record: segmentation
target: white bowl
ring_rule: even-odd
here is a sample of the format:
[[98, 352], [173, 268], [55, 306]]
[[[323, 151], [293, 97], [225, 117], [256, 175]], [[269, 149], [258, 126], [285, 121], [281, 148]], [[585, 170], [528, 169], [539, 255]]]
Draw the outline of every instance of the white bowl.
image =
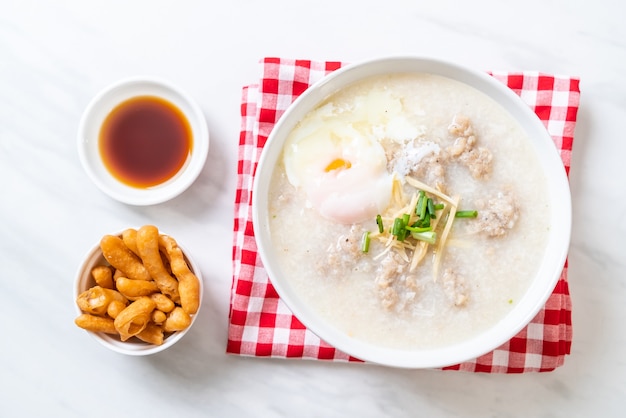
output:
[[[513, 337], [535, 317], [553, 291], [563, 268], [569, 245], [571, 225], [571, 202], [569, 186], [563, 165], [552, 140], [542, 123], [527, 105], [512, 91], [486, 73], [465, 68], [456, 64], [434, 59], [409, 56], [387, 57], [349, 65], [330, 74], [304, 92], [281, 117], [271, 133], [263, 150], [255, 177], [252, 206], [254, 230], [259, 253], [271, 281], [281, 298], [300, 321], [322, 339], [342, 351], [362, 360], [389, 366], [409, 368], [431, 368], [452, 365], [478, 357], [493, 350]], [[352, 338], [325, 321], [300, 299], [289, 283], [276, 260], [278, 251], [273, 245], [269, 227], [268, 206], [268, 196], [273, 169], [281, 156], [283, 145], [290, 132], [303, 117], [331, 94], [352, 83], [371, 76], [403, 72], [432, 73], [459, 81], [473, 87], [486, 94], [506, 109], [523, 127], [539, 155], [540, 162], [546, 174], [551, 202], [551, 223], [546, 252], [537, 273], [523, 297], [508, 314], [492, 327], [475, 338], [442, 348], [418, 350], [403, 350], [383, 347]]]
[[[192, 98], [170, 83], [156, 78], [146, 77], [136, 77], [122, 80], [107, 87], [94, 97], [85, 110], [79, 123], [78, 136], [78, 149], [80, 161], [89, 177], [104, 192], [116, 200], [133, 205], [149, 205], [161, 203], [177, 196], [188, 188], [197, 178], [205, 164], [209, 148], [209, 136], [207, 124], [201, 109]], [[191, 154], [179, 172], [166, 182], [149, 188], [138, 188], [122, 183], [109, 172], [102, 160], [99, 149], [99, 135], [101, 126], [109, 113], [120, 103], [136, 96], [156, 96], [168, 101], [180, 109], [190, 124], [193, 146]]]
[[[199, 267], [195, 262], [186, 248], [177, 240], [177, 244], [182, 250], [190, 270], [195, 274], [199, 281], [200, 285], [200, 302], [198, 311], [191, 318], [191, 324], [184, 330], [175, 332], [166, 337], [161, 345], [150, 344], [142, 341], [134, 337], [125, 341], [121, 341], [118, 337], [104, 333], [95, 332], [84, 330], [88, 334], [105, 347], [117, 353], [133, 356], [142, 356], [154, 354], [165, 350], [171, 347], [183, 338], [193, 325], [201, 309], [204, 289], [202, 276]], [[90, 271], [96, 266], [101, 265], [108, 265], [102, 254], [99, 241], [89, 250], [77, 271], [75, 278], [73, 293], [73, 300], [75, 311], [77, 316], [83, 313], [76, 303], [77, 297], [83, 292], [96, 285]], [[111, 235], [115, 235], [121, 237], [122, 233], [115, 233]]]

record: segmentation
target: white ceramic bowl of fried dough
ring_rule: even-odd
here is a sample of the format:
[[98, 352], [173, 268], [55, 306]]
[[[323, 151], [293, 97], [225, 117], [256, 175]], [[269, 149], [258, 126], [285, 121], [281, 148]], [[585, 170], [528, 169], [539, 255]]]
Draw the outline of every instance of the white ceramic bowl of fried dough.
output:
[[[365, 361], [388, 366], [407, 368], [435, 368], [458, 364], [488, 353], [510, 340], [530, 322], [542, 308], [553, 291], [563, 269], [569, 245], [571, 226], [571, 197], [563, 164], [547, 131], [537, 116], [513, 91], [486, 73], [449, 62], [418, 56], [399, 56], [379, 58], [352, 64], [335, 71], [307, 89], [285, 112], [274, 127], [262, 152], [255, 178], [252, 206], [255, 237], [260, 257], [271, 281], [281, 298], [301, 322], [320, 338], [343, 352]], [[322, 155], [321, 147], [315, 148], [328, 137], [339, 143], [338, 136], [327, 135], [323, 129], [352, 126], [330, 118], [361, 107], [365, 102], [381, 114], [380, 109], [391, 109], [384, 93], [377, 93], [372, 100], [353, 104], [343, 97], [332, 103], [335, 94], [372, 77], [389, 77], [393, 75], [412, 73], [449, 79], [476, 90], [496, 103], [522, 127], [538, 157], [544, 175], [539, 183], [548, 190], [546, 194], [550, 209], [550, 223], [541, 231], [548, 231], [544, 251], [532, 259], [539, 263], [535, 273], [525, 274], [528, 285], [515, 299], [501, 298], [499, 302], [506, 314], [495, 316], [494, 324], [473, 335], [457, 339], [456, 335], [466, 334], [447, 331], [449, 322], [432, 331], [427, 330], [421, 334], [405, 318], [386, 320], [390, 315], [371, 302], [375, 289], [375, 266], [370, 269], [344, 268], [332, 283], [328, 278], [330, 273], [321, 273], [314, 277], [309, 273], [316, 266], [329, 266], [329, 262], [318, 262], [339, 240], [325, 240], [316, 230], [335, 231], [323, 217], [311, 210], [311, 204], [301, 204], [302, 208], [284, 210], [286, 203], [307, 201], [303, 193], [285, 194], [293, 184], [287, 182], [285, 154], [289, 152], [292, 159], [299, 149], [313, 150], [291, 167], [291, 173], [312, 176], [314, 162], [304, 169], [298, 169], [310, 160], [310, 155]], [[314, 163], [327, 169], [319, 177], [305, 178], [300, 185], [310, 180], [311, 190], [318, 192], [331, 166], [318, 159]], [[451, 343], [413, 348], [426, 337], [451, 336]], [[417, 341], [413, 346], [392, 343], [409, 334], [407, 329], [416, 334], [410, 342]], [[423, 314], [415, 308], [419, 315], [437, 317], [428, 310], [433, 299], [423, 299]], [[502, 154], [502, 167], [510, 166], [516, 154]], [[376, 231], [375, 212], [368, 220], [371, 230]], [[506, 278], [511, 270], [503, 266], [498, 278]], [[310, 123], [310, 114], [314, 111], [323, 116]], [[409, 102], [424, 90], [413, 89]], [[369, 276], [352, 274], [357, 271], [372, 271]], [[396, 89], [392, 92], [405, 100], [404, 89], [399, 93]], [[420, 108], [430, 110], [433, 102], [427, 102]], [[393, 327], [395, 333], [388, 339], [387, 329]], [[362, 112], [370, 118], [368, 122], [372, 124], [372, 112]], [[368, 180], [362, 183], [369, 187], [376, 183]], [[380, 81], [381, 91], [390, 87]], [[479, 288], [495, 294], [486, 285]], [[317, 260], [315, 266], [308, 265], [308, 260]], [[365, 147], [361, 147], [351, 155], [358, 155]], [[454, 105], [463, 106], [464, 101], [459, 99]], [[366, 133], [362, 137], [371, 138], [375, 134]], [[450, 90], [438, 89], [444, 96]], [[448, 116], [439, 119], [450, 124]], [[475, 257], [476, 262], [482, 262], [483, 257]], [[308, 138], [315, 138], [316, 144], [312, 144]], [[341, 169], [351, 169], [349, 163]], [[299, 139], [293, 140], [293, 131]], [[416, 111], [414, 118], [422, 116]], [[353, 119], [360, 123], [366, 119]]]
[[[194, 273], [199, 282], [199, 304], [198, 311], [191, 316], [191, 322], [186, 329], [166, 334], [162, 344], [158, 345], [144, 342], [135, 337], [123, 341], [116, 335], [89, 331], [76, 327], [77, 330], [85, 332], [103, 346], [117, 353], [133, 356], [145, 356], [161, 352], [171, 347], [183, 338], [190, 330], [199, 314], [203, 297], [203, 281], [199, 267], [193, 259], [190, 252], [176, 239], [178, 246], [182, 251], [190, 271]], [[100, 246], [100, 238], [97, 243], [88, 251], [76, 273], [73, 294], [73, 302], [77, 316], [83, 313], [76, 302], [78, 295], [96, 285], [91, 273], [95, 266], [108, 264], [103, 255]], [[121, 237], [122, 232], [109, 234]]]

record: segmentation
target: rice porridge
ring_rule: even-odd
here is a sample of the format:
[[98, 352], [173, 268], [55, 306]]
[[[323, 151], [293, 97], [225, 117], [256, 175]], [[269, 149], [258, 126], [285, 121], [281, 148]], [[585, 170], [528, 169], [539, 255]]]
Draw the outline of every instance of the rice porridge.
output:
[[540, 163], [524, 131], [508, 113], [486, 95], [457, 81], [429, 74], [410, 73], [371, 77], [331, 96], [303, 118], [287, 139], [281, 159], [274, 170], [269, 199], [270, 232], [281, 259], [278, 264], [299, 298], [333, 326], [352, 337], [386, 347], [404, 349], [435, 348], [471, 338], [498, 322], [522, 297], [540, 264], [551, 222], [546, 182]]

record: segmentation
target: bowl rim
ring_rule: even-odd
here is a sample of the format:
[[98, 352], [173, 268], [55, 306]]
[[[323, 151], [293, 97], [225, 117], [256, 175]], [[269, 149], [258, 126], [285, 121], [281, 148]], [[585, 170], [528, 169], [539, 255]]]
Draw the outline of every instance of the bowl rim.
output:
[[[199, 281], [200, 285], [200, 301], [198, 310], [195, 314], [191, 315], [191, 324], [184, 330], [175, 332], [166, 337], [162, 345], [158, 345], [152, 344], [134, 339], [130, 341], [122, 341], [114, 336], [109, 335], [105, 333], [89, 331], [77, 327], [80, 331], [84, 331], [92, 338], [105, 347], [117, 353], [133, 356], [142, 356], [154, 354], [165, 350], [172, 346], [185, 336], [194, 324], [201, 311], [204, 294], [204, 284], [202, 275], [199, 267], [185, 246], [176, 240], [183, 253], [191, 271], [195, 274]], [[106, 263], [100, 248], [100, 241], [99, 241], [87, 251], [83, 257], [82, 261], [76, 271], [74, 278], [72, 301], [76, 316], [84, 313], [80, 308], [76, 302], [78, 295], [89, 288], [88, 283], [96, 284], [91, 276], [90, 267], [95, 267], [98, 261]], [[123, 230], [122, 231], [106, 234], [121, 237]], [[160, 230], [159, 230], [159, 234], [172, 236]]]
[[[252, 204], [253, 226], [258, 252], [270, 281], [285, 304], [304, 325], [321, 339], [338, 349], [361, 360], [388, 366], [403, 368], [432, 368], [449, 366], [471, 360], [492, 351], [508, 341], [529, 324], [543, 306], [553, 291], [563, 270], [568, 252], [571, 232], [571, 197], [567, 175], [559, 154], [546, 128], [535, 113], [516, 93], [487, 73], [446, 60], [418, 55], [389, 55], [349, 64], [327, 75], [312, 85], [292, 103], [282, 115], [272, 130], [261, 153], [253, 183]], [[316, 316], [312, 310], [298, 302], [298, 298], [285, 282], [279, 267], [272, 263], [273, 250], [267, 215], [267, 193], [274, 166], [282, 152], [282, 147], [289, 132], [310, 109], [336, 91], [344, 81], [348, 84], [372, 75], [395, 73], [405, 73], [409, 71], [433, 73], [459, 81], [482, 91], [506, 109], [520, 124], [527, 133], [537, 151], [548, 180], [548, 192], [551, 197], [551, 230], [546, 248], [546, 254], [539, 268], [543, 280], [538, 280], [538, 273], [523, 297], [509, 314], [488, 330], [468, 340], [449, 346], [425, 350], [405, 350], [381, 347], [351, 338]]]
[[[82, 114], [78, 125], [77, 140], [79, 159], [84, 170], [93, 183], [103, 192], [115, 200], [131, 205], [142, 206], [158, 204], [172, 199], [188, 189], [201, 173], [208, 157], [210, 138], [206, 119], [199, 105], [187, 92], [170, 82], [158, 76], [145, 75], [127, 77], [114, 82], [101, 89], [89, 102]], [[113, 176], [106, 168], [101, 160], [98, 149], [98, 132], [103, 120], [110, 112], [114, 106], [124, 101], [137, 96], [156, 96], [172, 102], [184, 114], [191, 126], [193, 138], [193, 150], [185, 164], [174, 177], [159, 185], [147, 188], [137, 188], [124, 184]]]

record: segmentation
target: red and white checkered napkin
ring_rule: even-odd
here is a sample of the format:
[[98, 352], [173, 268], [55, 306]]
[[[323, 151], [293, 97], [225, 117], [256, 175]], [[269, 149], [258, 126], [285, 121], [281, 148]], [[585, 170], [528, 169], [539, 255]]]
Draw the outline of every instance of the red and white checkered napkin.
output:
[[[243, 88], [241, 109], [242, 119], [239, 147], [238, 178], [235, 205], [233, 259], [234, 274], [232, 286], [227, 353], [249, 356], [312, 359], [351, 362], [361, 362], [324, 342], [309, 330], [294, 316], [275, 291], [258, 255], [252, 226], [251, 193], [255, 170], [263, 147], [275, 123], [295, 98], [323, 76], [341, 67], [343, 63], [267, 58], [261, 61], [263, 73], [259, 82]], [[499, 373], [519, 373], [533, 371], [550, 371], [563, 364], [565, 355], [570, 353], [572, 337], [571, 314], [571, 302], [568, 288], [566, 263], [557, 285], [545, 306], [527, 326], [508, 342], [492, 352], [470, 361], [444, 368], [448, 370]], [[568, 173], [579, 100], [579, 79], [532, 72], [490, 72], [492, 76], [512, 89], [537, 113], [552, 137]]]

